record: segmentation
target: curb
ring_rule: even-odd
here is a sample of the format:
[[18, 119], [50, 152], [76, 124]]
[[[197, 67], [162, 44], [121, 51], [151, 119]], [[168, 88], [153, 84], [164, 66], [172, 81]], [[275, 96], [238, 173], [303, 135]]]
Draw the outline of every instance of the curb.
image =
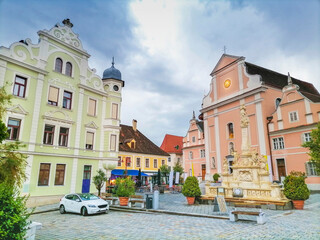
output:
[[[229, 217], [225, 216], [219, 216], [200, 214], [193, 213], [175, 212], [164, 210], [144, 209], [138, 208], [134, 208], [115, 206], [110, 206], [110, 210], [114, 211], [118, 211], [135, 213], [154, 214], [166, 214], [170, 215], [187, 216], [194, 217], [211, 218], [225, 220], [229, 220]], [[46, 210], [38, 211], [31, 213], [31, 215], [40, 214], [50, 212], [57, 211], [60, 209], [58, 208], [53, 208]]]

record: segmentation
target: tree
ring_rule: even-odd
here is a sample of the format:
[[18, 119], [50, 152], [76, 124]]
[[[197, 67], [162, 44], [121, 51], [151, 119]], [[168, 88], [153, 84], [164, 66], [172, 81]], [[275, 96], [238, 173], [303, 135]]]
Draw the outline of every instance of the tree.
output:
[[160, 167], [161, 174], [165, 177], [166, 181], [167, 184], [167, 177], [170, 172], [169, 166], [165, 164]]
[[181, 174], [185, 171], [184, 170], [179, 161], [177, 162], [176, 162], [175, 166], [173, 168], [174, 172], [179, 172], [181, 176]]
[[26, 178], [25, 172], [25, 168], [27, 164], [27, 156], [19, 152], [19, 149], [22, 145], [18, 142], [2, 143], [8, 137], [7, 128], [3, 122], [4, 114], [6, 110], [6, 105], [10, 103], [11, 96], [7, 94], [3, 86], [0, 90], [0, 239], [23, 239], [26, 232], [26, 227], [29, 223], [28, 219], [31, 213], [28, 213], [26, 206], [27, 197], [20, 197], [20, 188]]
[[100, 169], [97, 172], [97, 176], [96, 174], [93, 178], [93, 182], [95, 185], [98, 191], [98, 195], [100, 196], [101, 190], [105, 182], [108, 180], [104, 171]]
[[320, 172], [320, 121], [317, 125], [317, 128], [312, 130], [311, 135], [311, 141], [306, 142], [301, 146], [308, 148], [310, 152], [308, 153], [311, 158], [310, 161], [315, 164], [318, 175]]

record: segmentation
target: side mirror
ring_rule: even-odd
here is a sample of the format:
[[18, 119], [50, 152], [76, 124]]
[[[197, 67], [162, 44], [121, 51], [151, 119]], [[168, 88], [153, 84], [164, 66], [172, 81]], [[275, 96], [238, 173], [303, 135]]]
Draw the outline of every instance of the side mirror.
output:
[[81, 200], [80, 199], [76, 199], [76, 202], [81, 202]]

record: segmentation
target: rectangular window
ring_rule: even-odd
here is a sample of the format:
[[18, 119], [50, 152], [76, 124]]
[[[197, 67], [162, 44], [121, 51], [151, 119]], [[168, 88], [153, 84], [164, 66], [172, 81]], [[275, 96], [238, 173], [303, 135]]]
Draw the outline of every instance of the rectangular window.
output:
[[59, 146], [63, 146], [67, 147], [68, 143], [68, 138], [69, 130], [68, 128], [60, 127], [59, 140]]
[[154, 167], [154, 168], [158, 168], [157, 161], [157, 159], [154, 159], [154, 165], [153, 163]]
[[55, 185], [64, 185], [65, 170], [66, 166], [65, 164], [57, 164], [56, 167], [55, 183]]
[[58, 105], [58, 104], [59, 88], [58, 88], [51, 86], [49, 88], [48, 100], [48, 104], [56, 106]]
[[148, 168], [149, 168], [149, 159], [146, 159], [145, 162], [145, 167]]
[[318, 174], [316, 168], [315, 163], [311, 162], [306, 162], [306, 168], [307, 176], [317, 176]]
[[89, 165], [84, 165], [83, 179], [91, 179], [91, 167], [93, 166]]
[[122, 160], [121, 162], [121, 156], [119, 156], [118, 159], [118, 166], [122, 166], [121, 165]]
[[276, 150], [280, 149], [284, 149], [284, 142], [283, 137], [278, 137], [280, 138], [275, 138], [271, 139], [273, 140], [273, 149]]
[[131, 167], [131, 158], [130, 157], [126, 157], [126, 165], [127, 167]]
[[114, 119], [118, 119], [118, 104], [113, 103], [112, 106], [112, 118]]
[[140, 158], [137, 158], [136, 161], [136, 167], [141, 167], [140, 164], [141, 166], [141, 162]]
[[168, 157], [168, 162], [171, 162], [171, 157]]
[[192, 139], [193, 144], [196, 140], [194, 136], [193, 135]]
[[93, 149], [94, 133], [92, 132], [87, 132], [86, 135], [86, 149], [90, 150], [94, 150]]
[[72, 99], [72, 93], [67, 91], [64, 91], [63, 100], [63, 108], [67, 109], [71, 109]]
[[110, 151], [116, 151], [116, 135], [113, 135], [113, 133], [110, 137]]
[[92, 116], [96, 116], [96, 100], [89, 98], [88, 114]]
[[13, 91], [13, 95], [16, 96], [20, 97], [25, 98], [25, 94], [26, 90], [27, 79], [19, 76], [17, 76], [16, 75], [15, 80]]
[[45, 125], [44, 136], [43, 140], [43, 144], [47, 144], [52, 145], [53, 143], [54, 137], [54, 133], [55, 127], [51, 125]]
[[189, 153], [189, 158], [190, 160], [193, 159], [193, 152], [191, 150]]
[[201, 158], [204, 158], [205, 156], [205, 150], [203, 148], [201, 151], [200, 149], [200, 154]]
[[162, 160], [162, 166], [165, 165], [165, 160]]
[[42, 163], [41, 162], [40, 167], [38, 182], [38, 186], [48, 186], [49, 184], [50, 167], [50, 164], [48, 163]]
[[311, 140], [311, 134], [309, 131], [308, 133], [304, 133], [303, 137], [305, 138], [303, 139], [305, 143], [306, 142], [310, 142]]
[[290, 120], [290, 122], [297, 122], [298, 120], [298, 114], [295, 110], [294, 112], [290, 112], [289, 114]]
[[8, 122], [7, 131], [9, 135], [8, 138], [10, 140], [18, 140], [19, 138], [19, 134], [20, 130], [21, 120], [10, 118], [9, 118]]

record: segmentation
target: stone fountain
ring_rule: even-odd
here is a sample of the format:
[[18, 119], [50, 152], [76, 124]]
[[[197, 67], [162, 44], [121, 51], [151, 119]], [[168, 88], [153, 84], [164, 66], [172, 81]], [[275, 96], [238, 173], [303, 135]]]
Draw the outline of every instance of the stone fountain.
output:
[[206, 184], [206, 193], [204, 197], [214, 197], [218, 195], [224, 195], [226, 201], [230, 201], [262, 203], [277, 203], [280, 205], [285, 205], [288, 201], [283, 194], [283, 191], [280, 185], [270, 182], [269, 174], [268, 170], [267, 159], [261, 155], [254, 149], [250, 149], [250, 143], [248, 133], [249, 119], [247, 115], [245, 106], [241, 105], [240, 109], [241, 119], [242, 142], [241, 149], [241, 153], [233, 152], [233, 158], [232, 171], [230, 173], [227, 159], [225, 158], [223, 163], [222, 182], [222, 186], [218, 187], [210, 186], [210, 184]]

